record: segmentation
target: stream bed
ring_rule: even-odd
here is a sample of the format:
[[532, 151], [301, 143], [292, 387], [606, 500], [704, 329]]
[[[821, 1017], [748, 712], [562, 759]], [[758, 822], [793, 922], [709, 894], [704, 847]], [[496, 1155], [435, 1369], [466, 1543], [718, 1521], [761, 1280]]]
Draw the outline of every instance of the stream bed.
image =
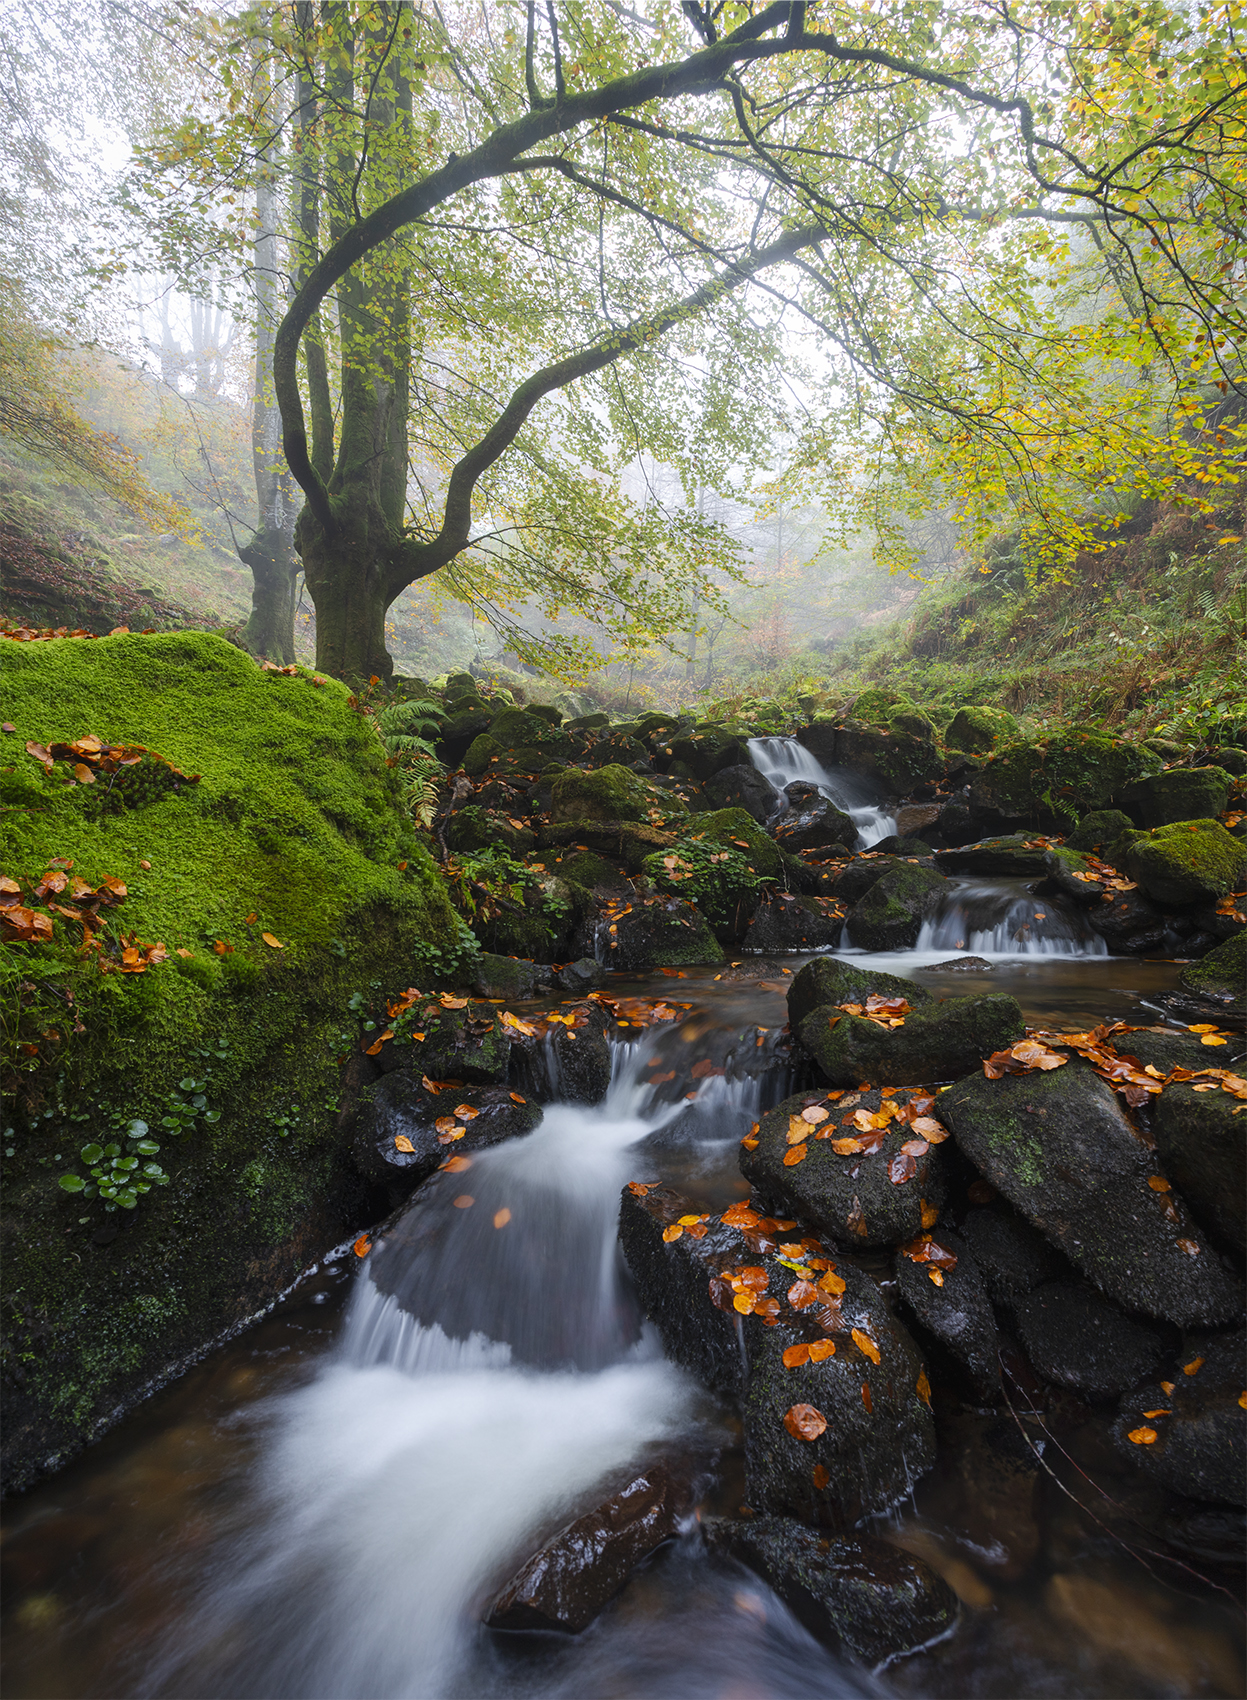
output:
[[[1096, 1446], [1087, 1408], [1072, 1397], [1030, 1401], [1020, 1394], [996, 1416], [1038, 1462], [1031, 1496], [1000, 1509], [956, 1436], [964, 1411], [938, 1407], [942, 1461], [874, 1532], [928, 1561], [959, 1595], [961, 1618], [940, 1642], [871, 1672], [822, 1647], [753, 1573], [707, 1551], [703, 1521], [736, 1513], [743, 1497], [739, 1419], [670, 1362], [641, 1312], [615, 1245], [620, 1189], [628, 1180], [667, 1181], [709, 1211], [747, 1196], [736, 1153], [750, 1121], [792, 1089], [785, 1064], [705, 1080], [693, 1102], [663, 1103], [642, 1077], [654, 1039], [617, 1043], [609, 1097], [594, 1109], [551, 1103], [534, 1132], [474, 1156], [469, 1177], [437, 1176], [359, 1259], [345, 1245], [306, 1274], [269, 1315], [144, 1404], [54, 1478], [7, 1505], [4, 1523], [4, 1692], [9, 1700], [77, 1700], [78, 1696], [256, 1697], [319, 1700], [788, 1700], [813, 1696], [1234, 1696], [1242, 1693], [1241, 1614], [1222, 1570], [1158, 1560], [1131, 1519], [1121, 1476]], [[498, 1634], [481, 1625], [491, 1600], [536, 1545], [652, 1458], [680, 1456], [699, 1485], [696, 1510], [580, 1636]], [[1176, 966], [1026, 946], [1015, 956], [996, 921], [977, 934], [985, 968], [946, 968], [951, 942], [856, 962], [916, 978], [938, 997], [983, 990], [1012, 993], [1033, 1025], [1157, 1021]], [[678, 997], [691, 1011], [661, 1042], [695, 1044], [715, 1029], [782, 1027], [790, 958], [774, 978], [739, 980], [712, 969], [612, 980], [611, 992]]]

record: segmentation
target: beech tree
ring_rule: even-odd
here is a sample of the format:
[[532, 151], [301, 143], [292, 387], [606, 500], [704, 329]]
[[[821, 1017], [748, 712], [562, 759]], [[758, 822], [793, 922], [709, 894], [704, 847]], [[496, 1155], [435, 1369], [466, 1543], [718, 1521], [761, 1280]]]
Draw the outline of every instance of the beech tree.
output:
[[[1208, 404], [1241, 389], [1245, 77], [1236, 0], [1191, 18], [1176, 6], [992, 0], [951, 10], [929, 0], [628, 6], [620, 0], [464, 5], [302, 0], [289, 10], [257, 8], [220, 31], [217, 45], [232, 112], [212, 130], [189, 118], [144, 164], [162, 199], [166, 251], [186, 250], [203, 197], [169, 216], [169, 172], [198, 181], [247, 188], [260, 158], [281, 152], [292, 188], [286, 242], [295, 290], [272, 350], [286, 461], [305, 501], [294, 533], [317, 616], [318, 666], [347, 677], [389, 672], [384, 611], [408, 584], [437, 571], [500, 620], [510, 598], [575, 608], [650, 640], [688, 629], [692, 602], [713, 599], [732, 552], [692, 508], [635, 510], [618, 495], [618, 469], [643, 451], [677, 468], [687, 490], [737, 485], [787, 442], [795, 475], [855, 529], [877, 498], [903, 555], [905, 489], [981, 529], [1011, 509], [1058, 560], [1100, 534], [1126, 490], [1207, 502], [1243, 459], [1232, 421], [1213, 431]], [[258, 43], [264, 87], [245, 66]]]

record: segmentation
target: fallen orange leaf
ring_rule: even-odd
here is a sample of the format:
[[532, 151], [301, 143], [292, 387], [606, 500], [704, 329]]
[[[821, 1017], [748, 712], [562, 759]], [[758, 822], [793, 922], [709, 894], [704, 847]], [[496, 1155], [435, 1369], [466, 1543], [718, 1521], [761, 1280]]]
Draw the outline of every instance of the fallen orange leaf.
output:
[[1136, 1445], [1150, 1445], [1155, 1443], [1158, 1437], [1157, 1432], [1153, 1428], [1146, 1426], [1141, 1426], [1129, 1432], [1127, 1438]]
[[785, 1428], [795, 1438], [812, 1441], [818, 1438], [827, 1428], [827, 1420], [817, 1408], [807, 1404], [797, 1404], [790, 1408], [783, 1418]]
[[809, 1358], [811, 1362], [820, 1362], [834, 1355], [836, 1350], [834, 1342], [828, 1339], [821, 1339], [811, 1343], [809, 1347]]
[[262, 932], [261, 937], [264, 943], [269, 946], [275, 948], [284, 948], [281, 941], [269, 932]]
[[804, 1144], [791, 1146], [785, 1154], [783, 1160], [783, 1166], [794, 1166], [804, 1160], [808, 1154], [808, 1146]]
[[812, 1477], [815, 1487], [820, 1490], [825, 1488], [830, 1479], [829, 1472], [825, 1465], [819, 1464], [813, 1470]]
[[508, 1207], [502, 1207], [495, 1214], [493, 1218], [493, 1224], [496, 1229], [500, 1229], [506, 1226], [512, 1218], [512, 1214]]
[[856, 1328], [851, 1330], [851, 1336], [854, 1342], [869, 1360], [876, 1365], [880, 1364], [880, 1352], [874, 1340], [862, 1330]]
[[362, 1235], [354, 1242], [353, 1249], [354, 1253], [359, 1257], [365, 1257], [371, 1249], [371, 1242], [367, 1235]]
[[808, 1362], [810, 1357], [810, 1347], [804, 1343], [793, 1345], [785, 1349], [782, 1355], [782, 1361], [785, 1367], [790, 1369], [802, 1366]]
[[453, 1201], [454, 1207], [460, 1209], [464, 1209], [474, 1206], [475, 1200], [472, 1195], [463, 1194], [456, 1197]]
[[394, 1137], [394, 1145], [396, 1150], [403, 1153], [410, 1154], [414, 1154], [414, 1147], [410, 1139], [404, 1135], [399, 1135]]

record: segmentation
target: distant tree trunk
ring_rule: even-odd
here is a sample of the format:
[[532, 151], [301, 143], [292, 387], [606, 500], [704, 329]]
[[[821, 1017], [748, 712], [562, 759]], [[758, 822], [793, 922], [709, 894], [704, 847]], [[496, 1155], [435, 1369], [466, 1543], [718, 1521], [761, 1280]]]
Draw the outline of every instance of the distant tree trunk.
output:
[[253, 464], [257, 495], [258, 525], [252, 537], [237, 552], [253, 574], [252, 608], [242, 641], [253, 654], [287, 665], [295, 660], [294, 635], [295, 584], [299, 567], [294, 554], [295, 486], [282, 454], [280, 413], [273, 396], [272, 353], [275, 326], [285, 304], [277, 267], [276, 189], [267, 151], [262, 154], [256, 186], [257, 223], [254, 250], [256, 276], [255, 391], [252, 425]]

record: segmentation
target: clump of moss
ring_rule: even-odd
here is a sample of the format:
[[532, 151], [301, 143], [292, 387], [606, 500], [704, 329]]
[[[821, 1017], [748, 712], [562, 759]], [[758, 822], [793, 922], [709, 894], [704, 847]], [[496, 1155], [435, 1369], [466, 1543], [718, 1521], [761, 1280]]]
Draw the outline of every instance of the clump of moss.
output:
[[683, 802], [628, 769], [614, 763], [589, 771], [573, 768], [566, 769], [555, 779], [552, 788], [552, 818], [555, 822], [588, 821], [647, 821], [654, 815], [682, 815], [687, 812]]
[[1061, 733], [1035, 742], [1019, 742], [1002, 748], [986, 762], [971, 795], [1011, 819], [1072, 822], [1085, 813], [1105, 809], [1134, 781], [1159, 770], [1159, 758], [1139, 744], [1116, 738], [1097, 728], [1071, 726]]
[[1020, 730], [1018, 720], [1008, 711], [986, 705], [960, 707], [945, 730], [945, 741], [950, 747], [972, 753], [989, 753], [1000, 743], [1016, 738]]

